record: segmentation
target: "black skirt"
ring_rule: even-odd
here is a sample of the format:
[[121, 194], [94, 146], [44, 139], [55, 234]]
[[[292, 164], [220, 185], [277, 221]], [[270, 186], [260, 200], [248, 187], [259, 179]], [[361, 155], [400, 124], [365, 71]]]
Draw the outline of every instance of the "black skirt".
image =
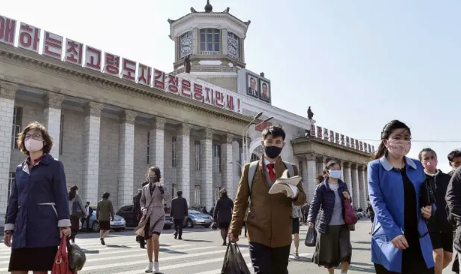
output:
[[103, 220], [99, 221], [100, 229], [101, 230], [110, 230], [110, 221], [101, 221]]
[[228, 230], [230, 225], [230, 222], [220, 222], [219, 224], [219, 228], [222, 229]]
[[54, 260], [58, 250], [58, 247], [45, 247], [41, 248], [30, 248], [12, 249], [10, 259], [9, 268], [9, 272], [16, 271], [51, 271], [53, 266]]

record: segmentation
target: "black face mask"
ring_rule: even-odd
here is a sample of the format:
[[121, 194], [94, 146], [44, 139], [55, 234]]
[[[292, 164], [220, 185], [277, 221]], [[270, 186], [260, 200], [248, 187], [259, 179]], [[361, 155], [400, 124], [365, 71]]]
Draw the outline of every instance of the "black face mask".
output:
[[280, 154], [283, 148], [282, 147], [272, 146], [268, 146], [266, 147], [265, 148], [265, 152], [266, 156], [272, 159], [273, 159], [277, 158]]
[[158, 181], [156, 176], [152, 176], [148, 178], [150, 183], [153, 183], [158, 182]]

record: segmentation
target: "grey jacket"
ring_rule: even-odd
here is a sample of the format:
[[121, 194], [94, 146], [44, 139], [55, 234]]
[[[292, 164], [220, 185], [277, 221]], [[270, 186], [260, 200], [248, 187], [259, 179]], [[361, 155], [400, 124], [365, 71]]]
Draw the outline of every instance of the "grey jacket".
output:
[[69, 205], [70, 215], [74, 215], [72, 214], [73, 204], [76, 200], [81, 209], [83, 216], [81, 216], [86, 218], [86, 209], [84, 204], [80, 196], [78, 194], [70, 201], [68, 201]]

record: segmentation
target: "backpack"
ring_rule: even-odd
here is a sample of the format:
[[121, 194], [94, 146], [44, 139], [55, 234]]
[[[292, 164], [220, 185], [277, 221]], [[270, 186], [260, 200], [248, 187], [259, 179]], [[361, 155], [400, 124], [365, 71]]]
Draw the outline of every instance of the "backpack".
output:
[[84, 215], [81, 208], [77, 198], [77, 196], [76, 196], [72, 204], [72, 213], [71, 215], [75, 216], [80, 218], [84, 216]]
[[[251, 199], [251, 195], [252, 187], [254, 176], [256, 172], [259, 161], [254, 161], [250, 163], [249, 170], [248, 180], [249, 192], [249, 199]], [[288, 171], [288, 175], [291, 177], [292, 176], [294, 176], [294, 169], [292, 165], [290, 163], [283, 161], [284, 166], [285, 166]]]

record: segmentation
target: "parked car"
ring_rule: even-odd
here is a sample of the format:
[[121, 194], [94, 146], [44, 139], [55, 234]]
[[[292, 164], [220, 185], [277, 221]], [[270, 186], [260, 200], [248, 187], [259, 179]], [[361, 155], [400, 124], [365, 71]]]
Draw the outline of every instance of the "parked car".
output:
[[[138, 224], [137, 220], [134, 220], [133, 212], [133, 205], [128, 205], [121, 207], [119, 211], [116, 214], [123, 217], [126, 221], [126, 226], [131, 227], [136, 227]], [[165, 219], [164, 228], [166, 229], [170, 229], [173, 225], [172, 219], [169, 214], [165, 214]]]
[[188, 216], [184, 221], [183, 225], [188, 228], [192, 228], [195, 226], [202, 226], [206, 228], [210, 227], [213, 221], [212, 217], [209, 215], [196, 210], [193, 210], [189, 209], [188, 212]]
[[[126, 222], [124, 218], [122, 216], [116, 215], [114, 217], [114, 221], [110, 221], [110, 228], [117, 232], [125, 230], [126, 226]], [[95, 232], [99, 232], [100, 228], [100, 226], [98, 220], [96, 220], [96, 217], [94, 213], [90, 218], [90, 228]]]

